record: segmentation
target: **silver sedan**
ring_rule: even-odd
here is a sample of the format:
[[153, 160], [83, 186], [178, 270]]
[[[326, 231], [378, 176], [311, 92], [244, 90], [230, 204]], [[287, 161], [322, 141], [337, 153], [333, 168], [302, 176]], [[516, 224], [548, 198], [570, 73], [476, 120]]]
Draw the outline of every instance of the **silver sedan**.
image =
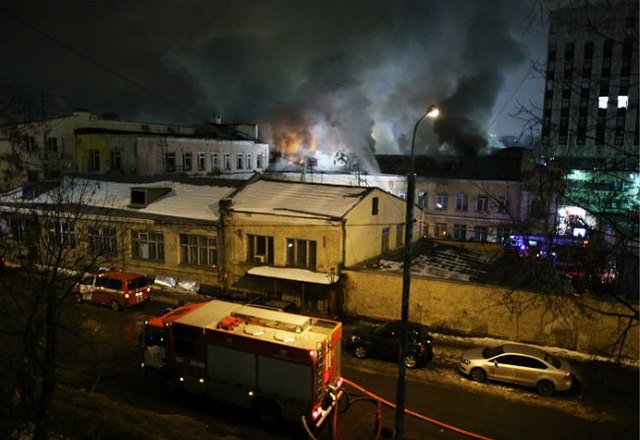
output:
[[553, 394], [556, 390], [563, 391], [571, 388], [573, 380], [571, 366], [567, 361], [559, 359], [544, 351], [527, 345], [509, 343], [492, 347], [478, 348], [465, 350], [457, 368], [464, 374], [479, 382], [483, 382], [488, 379], [512, 383], [535, 388], [543, 395], [548, 396]]

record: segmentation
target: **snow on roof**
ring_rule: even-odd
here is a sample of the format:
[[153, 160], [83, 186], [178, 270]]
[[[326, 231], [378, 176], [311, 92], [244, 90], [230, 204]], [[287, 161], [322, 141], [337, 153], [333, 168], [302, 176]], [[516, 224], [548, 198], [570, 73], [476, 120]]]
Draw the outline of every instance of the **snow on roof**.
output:
[[371, 188], [337, 186], [333, 185], [311, 184], [279, 181], [257, 180], [244, 188], [233, 196], [233, 205], [232, 210], [245, 212], [283, 215], [310, 218], [341, 218], [352, 208], [361, 201], [363, 196], [369, 192]]
[[[151, 214], [202, 220], [217, 221], [219, 217], [218, 206], [219, 200], [228, 196], [235, 188], [230, 186], [194, 185], [176, 182], [168, 180], [149, 183], [141, 183], [119, 182], [78, 178], [63, 180], [64, 190], [63, 203], [79, 203], [95, 207], [127, 210]], [[142, 208], [130, 208], [131, 188], [164, 188], [169, 189], [168, 193]], [[54, 198], [59, 192], [58, 188], [44, 193], [32, 200], [32, 203], [57, 203]]]
[[304, 269], [290, 268], [282, 268], [266, 266], [258, 266], [250, 269], [247, 273], [252, 275], [283, 279], [329, 285], [338, 281], [339, 277], [337, 274], [333, 274], [316, 272]]

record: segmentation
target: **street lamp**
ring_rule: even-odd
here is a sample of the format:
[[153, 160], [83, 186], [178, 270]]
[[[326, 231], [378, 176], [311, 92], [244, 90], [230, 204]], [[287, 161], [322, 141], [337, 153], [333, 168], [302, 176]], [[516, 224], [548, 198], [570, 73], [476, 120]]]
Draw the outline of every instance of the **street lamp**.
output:
[[395, 423], [396, 439], [404, 439], [404, 417], [405, 405], [406, 371], [405, 359], [407, 355], [408, 323], [409, 309], [410, 283], [410, 277], [412, 253], [413, 227], [413, 210], [415, 202], [415, 186], [416, 178], [414, 170], [414, 153], [416, 133], [420, 123], [427, 117], [436, 118], [439, 113], [439, 109], [434, 105], [430, 105], [426, 110], [422, 117], [416, 122], [414, 127], [411, 146], [409, 168], [407, 176], [406, 209], [405, 236], [405, 245], [403, 275], [401, 317], [399, 370], [398, 374], [397, 385], [396, 414]]

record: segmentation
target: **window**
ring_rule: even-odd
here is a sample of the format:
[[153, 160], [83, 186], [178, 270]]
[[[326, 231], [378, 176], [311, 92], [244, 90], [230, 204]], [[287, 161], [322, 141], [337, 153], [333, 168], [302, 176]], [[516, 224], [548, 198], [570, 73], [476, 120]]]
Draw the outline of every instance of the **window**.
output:
[[417, 202], [419, 207], [423, 209], [424, 209], [428, 207], [428, 193], [426, 192], [419, 192], [418, 195]]
[[377, 215], [378, 213], [378, 209], [379, 201], [378, 197], [373, 197], [372, 200], [372, 215]]
[[510, 201], [507, 196], [499, 196], [497, 200], [497, 202], [498, 212], [503, 213], [504, 213], [508, 212], [510, 204]]
[[60, 245], [66, 248], [74, 248], [76, 243], [75, 230], [72, 222], [61, 220], [51, 221], [49, 228], [49, 239], [55, 246]]
[[186, 152], [184, 153], [183, 154], [183, 171], [187, 172], [188, 171], [192, 171], [192, 165], [193, 167], [192, 160], [192, 153], [190, 152]]
[[488, 196], [484, 195], [479, 195], [477, 196], [476, 205], [476, 211], [479, 212], [488, 212], [489, 200]]
[[48, 139], [47, 137], [47, 151], [50, 152], [54, 153], [58, 151], [58, 138], [53, 137], [49, 137]]
[[229, 153], [225, 153], [224, 156], [224, 170], [231, 170], [231, 156]]
[[434, 233], [434, 237], [439, 238], [445, 238], [448, 236], [447, 225], [446, 223], [436, 223], [435, 226]]
[[212, 153], [211, 156], [211, 168], [213, 171], [218, 170], [219, 170], [220, 166], [219, 161], [219, 154], [217, 153]]
[[488, 228], [484, 226], [475, 226], [474, 229], [474, 240], [480, 242], [486, 242], [488, 237]]
[[382, 230], [381, 245], [381, 252], [384, 253], [390, 250], [390, 228], [385, 226]]
[[620, 109], [622, 108], [627, 109], [629, 104], [629, 97], [627, 96], [622, 96], [622, 95], [617, 97], [617, 108]]
[[132, 258], [164, 262], [164, 237], [162, 233], [151, 231], [140, 231], [134, 230], [132, 233]]
[[250, 170], [253, 168], [253, 162], [252, 155], [251, 153], [247, 153], [246, 158], [246, 168]]
[[242, 153], [238, 153], [237, 156], [237, 169], [240, 170], [244, 168], [243, 165], [243, 155]]
[[89, 155], [88, 170], [91, 172], [95, 172], [100, 171], [100, 155], [99, 150], [89, 150]]
[[261, 154], [257, 154], [256, 161], [256, 167], [259, 168], [263, 168], [263, 155]]
[[453, 238], [456, 240], [466, 240], [466, 225], [460, 224], [454, 224]]
[[206, 157], [204, 152], [198, 152], [197, 155], [197, 167], [198, 171], [202, 171], [206, 170]]
[[273, 264], [273, 237], [247, 234], [247, 261], [255, 263], [262, 263]]
[[503, 225], [498, 225], [496, 229], [496, 242], [501, 243], [505, 243], [508, 239], [511, 233], [510, 228], [509, 226]]
[[198, 235], [180, 234], [180, 263], [183, 264], [215, 268], [217, 264], [217, 244], [216, 237]]
[[445, 210], [447, 209], [448, 202], [448, 198], [447, 194], [443, 193], [438, 193], [436, 199], [436, 209]]
[[28, 244], [36, 241], [39, 231], [38, 224], [36, 220], [31, 218], [25, 219], [11, 219], [10, 224], [12, 235], [13, 240], [21, 244]]
[[315, 269], [316, 265], [316, 241], [293, 239], [288, 238], [286, 241], [287, 247], [287, 266], [294, 267], [300, 267], [312, 269]]
[[165, 153], [164, 157], [165, 163], [165, 172], [175, 172], [176, 170], [176, 156], [175, 152], [167, 152], [169, 153]]
[[88, 228], [88, 242], [90, 254], [94, 256], [103, 255], [112, 255], [116, 254], [117, 250], [116, 229], [112, 227], [90, 226]]
[[122, 152], [118, 150], [112, 150], [110, 154], [110, 169], [113, 171], [123, 171], [122, 154]]
[[405, 224], [401, 223], [396, 225], [396, 247], [400, 247], [403, 246], [404, 242], [404, 225]]
[[600, 96], [598, 99], [598, 108], [601, 109], [606, 109], [608, 108], [608, 104], [609, 98], [608, 96]]
[[463, 193], [458, 193], [456, 196], [456, 210], [461, 211], [467, 211], [468, 209], [468, 195]]

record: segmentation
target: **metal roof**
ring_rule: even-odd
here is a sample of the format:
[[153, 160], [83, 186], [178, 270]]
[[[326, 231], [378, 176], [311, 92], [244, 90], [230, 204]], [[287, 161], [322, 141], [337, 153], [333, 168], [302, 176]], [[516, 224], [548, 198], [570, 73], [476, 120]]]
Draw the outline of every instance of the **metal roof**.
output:
[[235, 212], [260, 213], [292, 217], [333, 219], [342, 218], [370, 192], [373, 188], [353, 187], [331, 185], [275, 181], [260, 179], [250, 183], [232, 196], [233, 204], [230, 209]]

